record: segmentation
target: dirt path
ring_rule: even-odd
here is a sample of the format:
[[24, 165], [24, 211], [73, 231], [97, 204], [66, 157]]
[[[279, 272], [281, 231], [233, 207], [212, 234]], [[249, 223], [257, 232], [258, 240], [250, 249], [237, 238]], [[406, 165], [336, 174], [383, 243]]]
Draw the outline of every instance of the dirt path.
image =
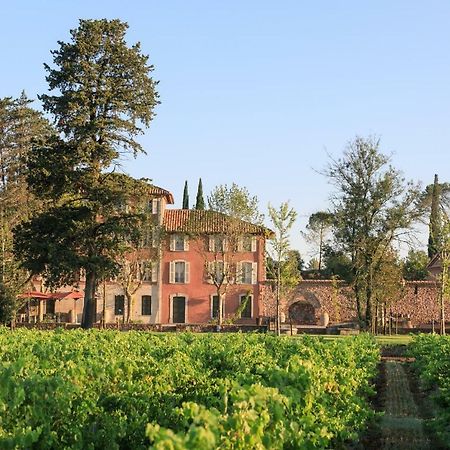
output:
[[384, 415], [380, 423], [380, 440], [378, 448], [385, 449], [395, 449], [424, 450], [433, 448], [424, 432], [424, 422], [421, 416], [420, 411], [410, 387], [410, 383], [404, 366], [411, 363], [394, 357], [384, 357], [382, 363], [381, 370], [384, 370], [384, 388], [381, 393], [381, 404]]

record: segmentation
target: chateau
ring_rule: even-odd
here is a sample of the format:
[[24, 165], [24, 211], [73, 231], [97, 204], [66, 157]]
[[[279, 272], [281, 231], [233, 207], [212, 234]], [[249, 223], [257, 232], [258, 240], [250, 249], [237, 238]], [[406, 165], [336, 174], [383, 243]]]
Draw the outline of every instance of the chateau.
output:
[[[222, 316], [224, 321], [231, 320], [238, 323], [255, 324], [260, 316], [265, 278], [265, 252], [266, 238], [272, 233], [268, 229], [212, 211], [179, 209], [170, 209], [174, 202], [173, 195], [167, 190], [153, 186], [149, 203], [153, 220], [153, 227], [145, 247], [136, 254], [129, 255], [130, 265], [135, 262], [138, 268], [128, 282], [128, 293], [124, 276], [102, 283], [98, 286], [96, 298], [96, 322], [104, 319], [107, 324], [127, 320], [144, 324], [168, 324], [173, 323], [202, 324], [218, 320], [220, 307], [219, 292], [223, 300]], [[38, 296], [23, 309], [20, 320], [24, 320], [41, 321], [48, 318], [63, 322], [80, 323], [82, 317], [84, 284], [82, 278], [75, 288], [65, 287], [54, 293], [48, 293]], [[41, 278], [33, 280], [36, 293], [46, 291]], [[133, 261], [138, 255], [139, 261]]]

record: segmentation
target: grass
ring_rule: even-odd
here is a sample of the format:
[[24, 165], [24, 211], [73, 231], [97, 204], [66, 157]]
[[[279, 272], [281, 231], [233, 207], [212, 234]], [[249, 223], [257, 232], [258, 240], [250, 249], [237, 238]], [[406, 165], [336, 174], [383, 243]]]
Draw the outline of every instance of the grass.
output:
[[[388, 346], [407, 345], [411, 343], [413, 336], [411, 335], [379, 335], [375, 337], [376, 342], [381, 346]], [[308, 335], [311, 336], [321, 336], [324, 340], [329, 341], [341, 339], [352, 339], [354, 336], [344, 335]], [[301, 334], [295, 336], [300, 337], [303, 335]]]

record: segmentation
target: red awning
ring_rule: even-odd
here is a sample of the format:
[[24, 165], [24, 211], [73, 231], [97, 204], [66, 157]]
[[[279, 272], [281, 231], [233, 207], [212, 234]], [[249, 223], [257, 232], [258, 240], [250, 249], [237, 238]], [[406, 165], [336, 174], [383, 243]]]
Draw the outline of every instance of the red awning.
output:
[[70, 291], [68, 292], [57, 292], [49, 294], [51, 298], [54, 298], [59, 300], [66, 299], [77, 299], [84, 298], [84, 293], [76, 291]]
[[50, 294], [44, 293], [37, 291], [28, 291], [18, 295], [19, 298], [24, 298], [45, 299], [49, 299], [53, 297]]

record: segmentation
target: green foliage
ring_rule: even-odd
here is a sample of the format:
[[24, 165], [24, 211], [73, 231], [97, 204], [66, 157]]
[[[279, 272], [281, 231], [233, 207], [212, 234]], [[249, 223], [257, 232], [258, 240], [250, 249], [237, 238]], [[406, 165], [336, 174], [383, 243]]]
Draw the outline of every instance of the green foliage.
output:
[[330, 246], [327, 246], [324, 250], [324, 258], [325, 266], [324, 275], [326, 278], [337, 277], [341, 280], [351, 283], [353, 279], [353, 269], [352, 262], [349, 256], [343, 251], [337, 250]]
[[196, 199], [195, 209], [200, 210], [205, 210], [205, 202], [203, 194], [203, 190], [202, 179], [200, 178], [199, 180], [197, 192]]
[[59, 49], [52, 51], [54, 67], [45, 64], [50, 91], [60, 91], [55, 95], [40, 95], [45, 111], [53, 115], [57, 128], [74, 144], [74, 149], [78, 154], [77, 163], [87, 165], [86, 169], [92, 167], [93, 161], [100, 165], [99, 169], [107, 168], [125, 151], [130, 151], [136, 154], [143, 151], [142, 147], [134, 138], [143, 132], [139, 125], [149, 126], [154, 116], [154, 109], [158, 102], [156, 83], [149, 75], [153, 70], [153, 66], [148, 64], [148, 56], [141, 54], [140, 42], [128, 47], [125, 36], [128, 25], [118, 19], [112, 20], [103, 19], [99, 20], [80, 20], [78, 28], [71, 30], [71, 42], [59, 42]]
[[410, 250], [407, 256], [404, 261], [403, 266], [403, 276], [405, 280], [426, 280], [429, 274], [427, 267], [429, 262], [429, 260], [426, 252], [418, 250]]
[[264, 217], [263, 215], [259, 213], [258, 200], [256, 196], [251, 196], [247, 188], [238, 186], [237, 184], [233, 183], [230, 188], [226, 185], [220, 185], [215, 187], [207, 199], [209, 209], [218, 212], [223, 213], [234, 218], [246, 221], [255, 224], [262, 224]]
[[446, 336], [439, 336], [434, 335], [420, 335], [414, 339], [412, 343], [409, 347], [411, 355], [417, 359], [414, 364], [419, 373], [421, 381], [425, 389], [433, 389], [435, 393], [433, 397], [436, 404], [435, 416], [429, 423], [432, 429], [444, 446], [442, 448], [449, 448], [450, 438], [450, 337]]
[[379, 351], [373, 340], [366, 336], [330, 342], [315, 338], [278, 338], [266, 335], [211, 335], [130, 333], [89, 331], [67, 331], [45, 332], [19, 330], [13, 333], [0, 329], [0, 408], [2, 415], [0, 426], [0, 448], [74, 449], [97, 448], [126, 449], [183, 449], [342, 448], [344, 442], [355, 438], [372, 415], [366, 397], [371, 390], [370, 379], [375, 374]]

